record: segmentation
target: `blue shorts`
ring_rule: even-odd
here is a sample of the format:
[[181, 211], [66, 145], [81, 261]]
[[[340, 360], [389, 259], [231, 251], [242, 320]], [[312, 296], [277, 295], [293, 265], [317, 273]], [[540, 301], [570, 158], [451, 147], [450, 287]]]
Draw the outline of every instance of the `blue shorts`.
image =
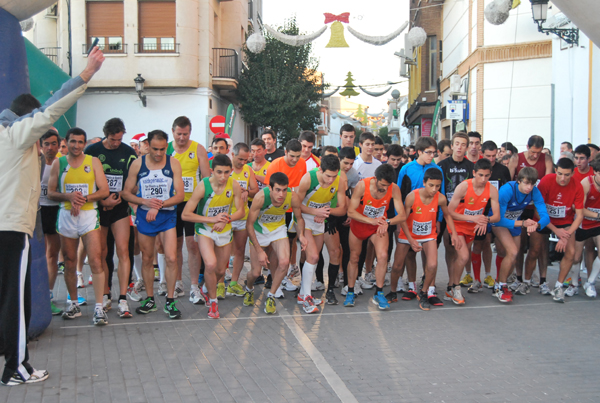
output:
[[155, 237], [158, 233], [163, 232], [176, 227], [177, 221], [177, 210], [159, 210], [157, 215], [155, 221], [149, 222], [146, 220], [147, 210], [138, 207], [136, 218], [136, 224], [138, 232], [146, 236]]
[[512, 237], [515, 237], [521, 235], [522, 231], [522, 229], [521, 227], [511, 228], [495, 225], [494, 223], [493, 227], [500, 228], [506, 228], [510, 233]]

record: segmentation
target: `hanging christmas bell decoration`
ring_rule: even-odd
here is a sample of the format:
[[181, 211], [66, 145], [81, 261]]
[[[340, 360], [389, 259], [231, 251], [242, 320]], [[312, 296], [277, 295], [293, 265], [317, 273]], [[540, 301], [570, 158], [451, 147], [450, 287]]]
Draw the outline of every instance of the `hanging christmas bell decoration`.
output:
[[326, 47], [329, 48], [336, 48], [349, 47], [345, 39], [344, 34], [344, 28], [341, 22], [349, 23], [349, 13], [346, 12], [339, 15], [335, 15], [330, 13], [324, 13], [325, 19], [325, 24], [332, 23], [330, 27], [331, 33], [330, 39]]

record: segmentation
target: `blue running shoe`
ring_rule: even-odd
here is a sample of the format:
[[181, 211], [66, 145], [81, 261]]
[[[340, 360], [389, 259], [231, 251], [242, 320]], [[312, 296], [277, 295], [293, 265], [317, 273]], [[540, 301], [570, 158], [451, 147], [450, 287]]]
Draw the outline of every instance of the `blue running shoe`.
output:
[[384, 296], [383, 292], [379, 291], [373, 297], [372, 302], [376, 305], [378, 305], [379, 310], [388, 310], [390, 309], [390, 305], [387, 300], [388, 299]]
[[[87, 302], [85, 298], [83, 297], [78, 293], [77, 298], [78, 296], [77, 300], [78, 304], [82, 306], [87, 305]], [[71, 295], [67, 294], [67, 304], [70, 304], [71, 302], [70, 296]]]
[[348, 292], [345, 299], [344, 304], [345, 307], [354, 307], [355, 305], [355, 293], [353, 292]]
[[198, 284], [201, 285], [203, 284], [204, 280], [204, 274], [200, 273], [202, 274], [199, 274], [198, 280]]

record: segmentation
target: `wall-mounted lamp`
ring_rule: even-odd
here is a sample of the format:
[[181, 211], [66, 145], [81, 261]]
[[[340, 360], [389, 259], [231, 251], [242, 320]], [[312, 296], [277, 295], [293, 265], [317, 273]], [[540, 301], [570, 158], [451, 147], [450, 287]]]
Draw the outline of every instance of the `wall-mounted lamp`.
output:
[[143, 94], [144, 89], [144, 85], [145, 79], [140, 75], [142, 74], [138, 74], [138, 76], [134, 79], [136, 92], [137, 92], [140, 99], [144, 107], [148, 106], [147, 105], [146, 100], [146, 95]]
[[548, 4], [549, 0], [531, 0], [532, 12], [534, 21], [538, 26], [538, 31], [547, 35], [553, 33], [569, 44], [578, 46], [579, 34], [579, 28], [567, 28], [563, 29], [559, 28], [543, 28], [542, 25], [547, 19]]

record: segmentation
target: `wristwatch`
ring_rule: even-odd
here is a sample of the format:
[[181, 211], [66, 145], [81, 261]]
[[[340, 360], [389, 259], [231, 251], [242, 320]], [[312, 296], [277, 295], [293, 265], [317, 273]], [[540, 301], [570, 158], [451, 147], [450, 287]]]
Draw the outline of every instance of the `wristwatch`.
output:
[[88, 196], [84, 196], [86, 204], [88, 201]]
[[390, 223], [390, 219], [386, 219], [386, 223], [389, 224]]

